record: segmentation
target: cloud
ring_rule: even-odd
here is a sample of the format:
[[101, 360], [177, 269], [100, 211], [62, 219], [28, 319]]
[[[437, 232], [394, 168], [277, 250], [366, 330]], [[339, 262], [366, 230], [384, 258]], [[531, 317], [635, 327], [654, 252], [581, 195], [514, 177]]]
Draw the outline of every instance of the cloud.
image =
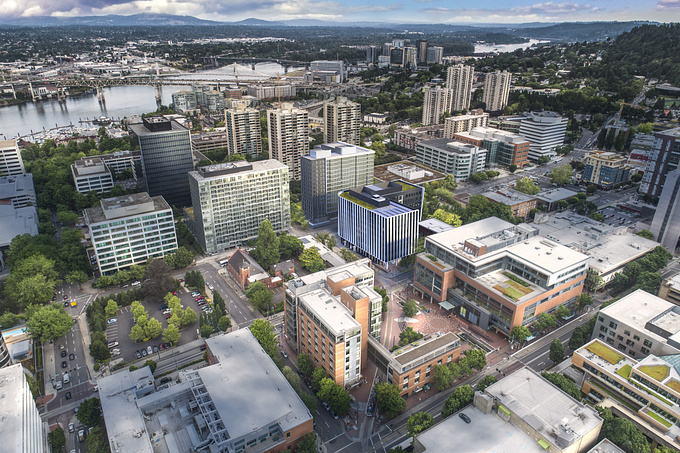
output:
[[674, 9], [679, 8], [680, 10], [680, 0], [659, 0], [657, 4], [657, 9], [663, 10], [668, 9]]
[[[441, 22], [455, 22], [459, 23], [470, 22], [485, 22], [490, 23], [497, 22], [558, 21], [599, 12], [600, 8], [592, 5], [569, 2], [556, 3], [552, 1], [527, 5], [496, 9], [474, 8], [457, 8], [435, 7], [422, 9], [421, 12]], [[680, 1], [680, 0], [659, 0], [663, 1]]]
[[394, 4], [381, 6], [376, 5], [372, 6], [364, 5], [366, 6], [360, 6], [347, 8], [347, 11], [352, 13], [369, 12], [385, 12], [398, 10], [404, 7], [400, 4]]

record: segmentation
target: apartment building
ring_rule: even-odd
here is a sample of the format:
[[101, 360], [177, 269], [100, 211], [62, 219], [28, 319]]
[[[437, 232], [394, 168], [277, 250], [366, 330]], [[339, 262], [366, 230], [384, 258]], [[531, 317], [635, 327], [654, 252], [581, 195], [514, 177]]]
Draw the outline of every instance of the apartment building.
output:
[[654, 132], [654, 140], [648, 155], [646, 166], [640, 186], [639, 192], [653, 198], [659, 197], [663, 189], [665, 183], [666, 175], [677, 169], [680, 155], [680, 127], [658, 132]]
[[659, 290], [658, 297], [674, 304], [680, 307], [680, 274], [676, 274], [664, 280], [661, 285]]
[[289, 179], [294, 180], [300, 180], [300, 161], [301, 157], [309, 154], [309, 116], [307, 111], [295, 108], [292, 104], [284, 103], [280, 109], [267, 111], [269, 153], [270, 157], [277, 160], [287, 166], [289, 170]]
[[394, 136], [392, 140], [395, 145], [405, 148], [411, 151], [415, 152], [419, 143], [425, 140], [431, 140], [437, 138], [443, 138], [444, 129], [444, 125], [440, 124], [434, 124], [436, 125], [418, 127], [412, 128], [408, 126], [401, 126], [394, 132]]
[[666, 248], [670, 251], [674, 252], [680, 239], [680, 200], [677, 193], [680, 189], [680, 169], [669, 172], [666, 174], [663, 188], [660, 194], [659, 201], [656, 208], [650, 229], [656, 239]]
[[423, 126], [427, 126], [442, 123], [442, 115], [448, 111], [449, 103], [449, 91], [441, 87], [437, 86], [424, 89], [423, 112], [421, 121]]
[[452, 135], [451, 140], [476, 146], [487, 150], [487, 164], [492, 165], [494, 164], [506, 166], [515, 165], [520, 169], [529, 164], [529, 157], [530, 142], [520, 135], [507, 131], [486, 127], [475, 127], [467, 132], [459, 132]]
[[445, 173], [452, 174], [457, 182], [467, 181], [473, 174], [481, 171], [485, 168], [487, 152], [485, 149], [472, 145], [452, 141], [449, 139], [434, 139], [436, 140], [421, 141], [418, 145], [416, 151], [416, 161], [423, 164]]
[[10, 202], [14, 209], [22, 208], [36, 204], [36, 196], [34, 187], [33, 176], [30, 174], [21, 174], [9, 176], [4, 176], [0, 177], [0, 201]]
[[534, 111], [520, 121], [519, 134], [524, 137], [530, 142], [529, 159], [535, 161], [542, 157], [551, 157], [556, 155], [555, 148], [563, 145], [567, 127], [568, 119], [554, 112], [548, 111]]
[[256, 157], [262, 153], [261, 125], [260, 120], [260, 112], [252, 108], [225, 109], [226, 144], [228, 155], [238, 154]]
[[94, 157], [85, 157], [71, 164], [71, 170], [76, 190], [82, 194], [86, 194], [92, 191], [98, 194], [111, 190], [114, 186], [112, 174], [108, 167], [100, 158]]
[[[191, 146], [192, 152], [200, 152], [202, 153], [206, 151], [216, 150], [227, 147], [227, 136], [226, 132], [218, 131], [214, 131], [212, 132], [203, 132], [191, 135]], [[242, 108], [246, 108], [244, 105]]]
[[624, 182], [629, 179], [630, 168], [627, 164], [627, 158], [616, 153], [595, 150], [587, 154], [584, 160], [585, 166], [583, 174], [583, 182], [590, 184], [595, 184], [606, 189], [610, 189], [616, 184]]
[[443, 58], [443, 47], [437, 46], [432, 46], [427, 48], [426, 61], [429, 64], [442, 64]]
[[494, 112], [500, 111], [507, 105], [510, 89], [512, 74], [506, 71], [497, 71], [492, 73], [487, 73], [484, 85], [483, 96], [483, 101], [486, 105], [486, 110]]
[[583, 371], [584, 377], [579, 384], [583, 393], [599, 403], [604, 401], [616, 413], [630, 420], [655, 442], [675, 451], [680, 449], [679, 437], [680, 433], [680, 374], [677, 368], [677, 355], [660, 356], [650, 355], [642, 359], [636, 359], [597, 338], [574, 352], [571, 359], [572, 365]]
[[[339, 194], [338, 217], [338, 235], [344, 245], [384, 267], [397, 264], [399, 260], [414, 253], [417, 245], [418, 237], [418, 227], [420, 220], [420, 208], [414, 208], [392, 200], [394, 193], [403, 191], [399, 183], [383, 188], [372, 185], [345, 191]], [[422, 188], [409, 185], [417, 193], [416, 198], [422, 198], [424, 192]]]
[[449, 106], [447, 110], [451, 113], [458, 111], [463, 111], [469, 109], [471, 99], [472, 87], [474, 80], [474, 67], [460, 64], [448, 67], [447, 74], [446, 89], [449, 90]]
[[224, 109], [225, 105], [224, 100], [225, 102], [224, 94], [220, 91], [215, 90], [211, 90], [203, 93], [204, 102], [203, 104], [209, 112], [220, 112]]
[[537, 200], [535, 196], [529, 195], [522, 192], [511, 189], [499, 189], [497, 190], [484, 192], [482, 195], [491, 201], [507, 205], [511, 208], [513, 216], [527, 219], [531, 211], [537, 207]]
[[196, 98], [196, 93], [193, 91], [184, 90], [172, 94], [172, 100], [173, 108], [178, 111], [182, 111], [195, 110], [198, 106]]
[[479, 113], [467, 114], [468, 115], [451, 116], [444, 121], [444, 133], [443, 137], [450, 139], [456, 134], [469, 131], [477, 127], [484, 127], [488, 126], [489, 114], [480, 112]]
[[20, 152], [17, 139], [13, 139], [9, 140], [0, 140], [0, 175], [7, 176], [19, 175], [25, 173], [25, 170], [22, 158]]
[[268, 100], [272, 100], [280, 98], [290, 98], [296, 96], [296, 89], [295, 85], [289, 84], [285, 84], [283, 85], [249, 85], [247, 88], [247, 95], [259, 99]]
[[193, 168], [190, 131], [176, 121], [161, 116], [143, 117], [142, 122], [129, 125], [129, 129], [138, 140], [140, 145], [142, 165], [148, 194], [152, 197], [161, 196], [171, 205], [182, 206], [188, 206], [191, 200], [187, 175]]
[[86, 209], [84, 213], [85, 221], [89, 229], [98, 267], [102, 275], [109, 275], [133, 265], [145, 263], [149, 258], [160, 258], [178, 249], [172, 208], [161, 196], [151, 197], [146, 193], [128, 195], [100, 200], [100, 206]]
[[189, 226], [203, 250], [209, 253], [237, 246], [257, 236], [259, 226], [267, 218], [272, 224], [274, 231], [279, 232], [290, 229], [290, 199], [288, 183], [288, 168], [276, 160], [271, 159], [263, 161], [223, 163], [199, 168], [195, 171], [189, 172], [189, 179], [194, 217], [189, 221]]
[[117, 151], [109, 154], [105, 154], [91, 157], [100, 159], [107, 167], [112, 174], [116, 174], [121, 173], [127, 170], [131, 170], [133, 179], [137, 179], [142, 175], [141, 164], [141, 151], [136, 151], [125, 150], [121, 151]]
[[46, 431], [28, 383], [22, 364], [16, 364], [0, 369], [0, 399], [4, 402], [0, 406], [0, 438], [2, 438], [3, 447], [2, 451], [6, 453], [43, 453], [52, 450], [47, 447]]
[[374, 151], [369, 149], [340, 142], [321, 145], [314, 148], [309, 154], [301, 157], [301, 194], [302, 208], [312, 227], [316, 227], [329, 223], [337, 218], [338, 206], [338, 193], [345, 190], [355, 187], [367, 185], [373, 182]]
[[417, 255], [414, 274], [413, 288], [424, 297], [429, 297], [431, 301], [444, 302], [458, 315], [485, 330], [491, 328], [508, 335], [515, 326], [531, 324], [537, 315], [544, 312], [550, 313], [562, 304], [571, 305], [582, 292], [590, 257], [540, 236], [537, 229], [526, 224], [513, 225], [494, 216], [444, 232], [428, 236], [425, 240], [425, 252]]
[[323, 107], [324, 127], [324, 142], [329, 143], [343, 142], [353, 145], [358, 145], [360, 141], [361, 105], [350, 101], [345, 97], [338, 97], [333, 101], [324, 103]]

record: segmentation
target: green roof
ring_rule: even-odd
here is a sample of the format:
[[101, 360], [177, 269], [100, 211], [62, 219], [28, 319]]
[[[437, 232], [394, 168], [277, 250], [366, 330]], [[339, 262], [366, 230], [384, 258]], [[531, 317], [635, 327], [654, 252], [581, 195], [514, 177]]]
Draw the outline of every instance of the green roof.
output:
[[370, 204], [360, 200], [352, 196], [347, 192], [342, 192], [339, 196], [351, 202], [359, 205], [369, 210], [372, 210], [376, 208], [376, 207]]

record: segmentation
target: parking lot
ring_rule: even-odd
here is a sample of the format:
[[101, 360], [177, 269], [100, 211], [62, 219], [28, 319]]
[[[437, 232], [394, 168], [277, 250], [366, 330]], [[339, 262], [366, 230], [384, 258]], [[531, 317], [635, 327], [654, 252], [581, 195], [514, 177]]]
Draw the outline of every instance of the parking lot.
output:
[[637, 215], [614, 207], [610, 207], [602, 210], [598, 211], [605, 216], [605, 222], [607, 225], [616, 226], [614, 227], [623, 226], [630, 227], [634, 228], [637, 222]]
[[[107, 325], [107, 329], [106, 336], [108, 341], [116, 340], [119, 344], [114, 349], [120, 349], [120, 355], [112, 357], [112, 361], [118, 359], [123, 359], [126, 363], [137, 360], [135, 351], [148, 348], [148, 346], [157, 347], [163, 342], [162, 336], [148, 341], [135, 343], [129, 337], [134, 322], [130, 305], [118, 311], [116, 316], [117, 322]], [[164, 330], [168, 326], [166, 318], [158, 308], [165, 303], [150, 303], [146, 301], [140, 302], [146, 309], [150, 318], [155, 318], [160, 321]], [[190, 293], [183, 287], [176, 293], [185, 309], [190, 307], [196, 312], [199, 317], [202, 311]], [[197, 339], [198, 320], [197, 322], [185, 328], [180, 330], [181, 335], [178, 345], [182, 345]], [[150, 359], [159, 360], [164, 351], [159, 351], [151, 356], [142, 357], [142, 362]]]

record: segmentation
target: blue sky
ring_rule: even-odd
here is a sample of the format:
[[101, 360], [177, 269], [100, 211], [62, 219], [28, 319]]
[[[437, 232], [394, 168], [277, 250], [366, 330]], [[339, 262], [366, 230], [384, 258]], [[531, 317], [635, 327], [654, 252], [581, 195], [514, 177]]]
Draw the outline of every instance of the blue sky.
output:
[[304, 19], [316, 19], [334, 21], [378, 21], [412, 23], [449, 23], [453, 24], [547, 22], [615, 20], [649, 20], [667, 22], [680, 21], [680, 0], [593, 0], [588, 2], [572, 1], [488, 0], [482, 1], [443, 0], [208, 0], [0, 0], [0, 16], [40, 16], [44, 15], [63, 16], [118, 14], [131, 14], [147, 12], [189, 15], [205, 19], [235, 21], [252, 17], [269, 20]]

